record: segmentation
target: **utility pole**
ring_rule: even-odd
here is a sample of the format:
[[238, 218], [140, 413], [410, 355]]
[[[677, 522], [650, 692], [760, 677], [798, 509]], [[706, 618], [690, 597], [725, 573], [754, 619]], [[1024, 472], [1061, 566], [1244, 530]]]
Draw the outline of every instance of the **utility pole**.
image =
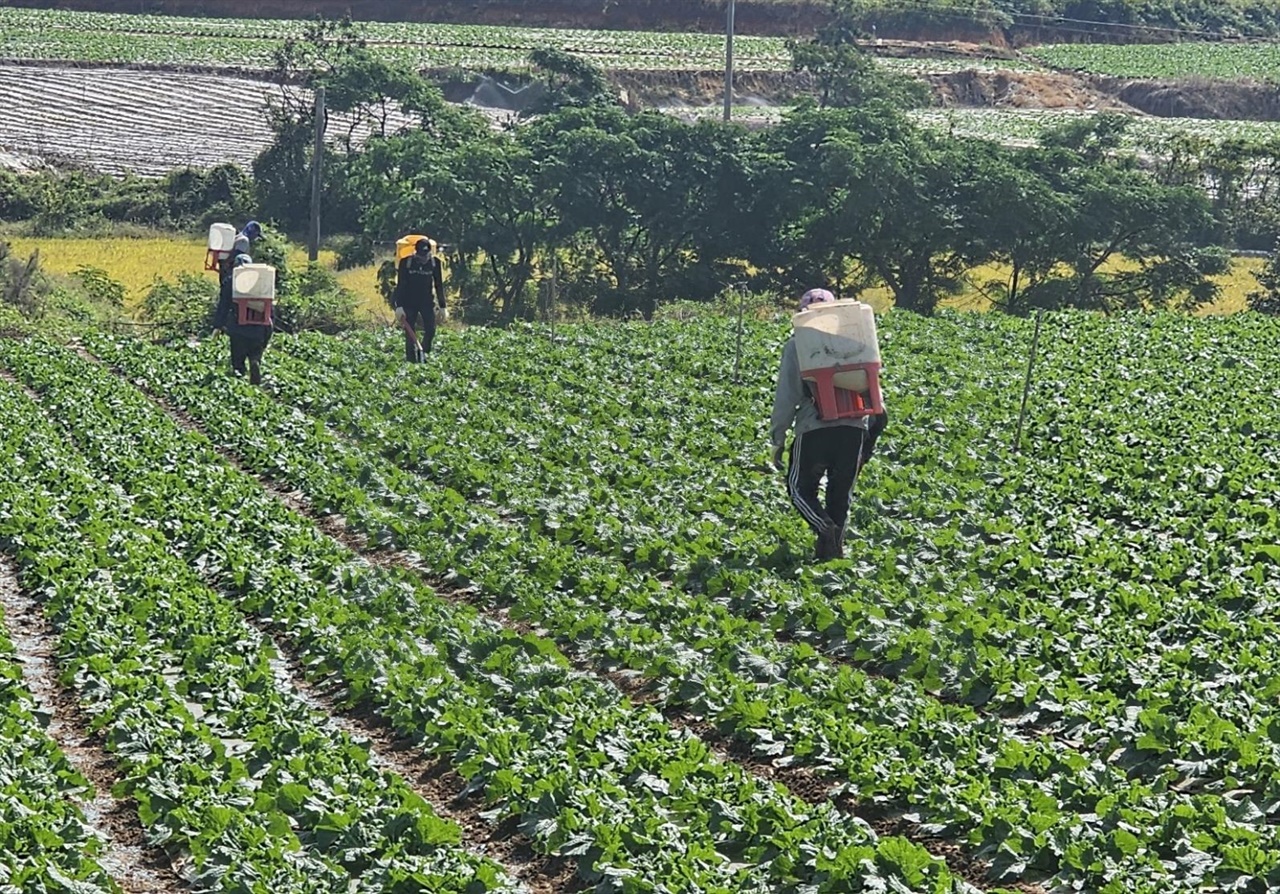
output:
[[728, 0], [727, 7], [725, 52], [726, 61], [725, 70], [724, 103], [723, 118], [726, 123], [730, 121], [733, 98], [733, 43], [735, 24], [735, 0]]
[[325, 90], [324, 86], [318, 86], [315, 95], [315, 134], [311, 183], [311, 222], [308, 252], [309, 260], [313, 262], [317, 260], [320, 240], [320, 221], [322, 174], [322, 164], [324, 144]]

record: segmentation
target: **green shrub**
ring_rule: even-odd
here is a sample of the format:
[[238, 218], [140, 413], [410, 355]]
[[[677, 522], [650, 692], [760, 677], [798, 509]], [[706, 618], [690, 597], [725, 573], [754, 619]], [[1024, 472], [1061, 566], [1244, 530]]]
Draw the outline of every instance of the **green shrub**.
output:
[[81, 264], [71, 276], [79, 280], [89, 300], [106, 305], [117, 310], [123, 309], [126, 290], [124, 285], [110, 278], [106, 271], [100, 268]]
[[213, 281], [193, 273], [184, 272], [179, 275], [176, 283], [158, 277], [154, 279], [139, 308], [139, 314], [142, 320], [154, 324], [166, 334], [204, 334], [211, 329], [218, 298], [218, 285]]
[[336, 247], [337, 259], [336, 266], [338, 270], [343, 270], [372, 265], [375, 259], [374, 243], [365, 236], [355, 236], [340, 239], [336, 241]]
[[1262, 271], [1254, 274], [1262, 289], [1250, 292], [1247, 297], [1248, 308], [1256, 312], [1271, 315], [1280, 315], [1280, 241]]
[[10, 307], [23, 316], [29, 318], [37, 317], [42, 310], [42, 305], [52, 288], [48, 278], [40, 268], [38, 252], [34, 252], [25, 260], [13, 254], [7, 242], [0, 240], [0, 303]]
[[357, 327], [357, 297], [339, 284], [331, 271], [313, 261], [291, 279], [287, 292], [282, 294], [278, 288], [274, 317], [277, 327], [288, 332], [314, 330], [332, 334]]

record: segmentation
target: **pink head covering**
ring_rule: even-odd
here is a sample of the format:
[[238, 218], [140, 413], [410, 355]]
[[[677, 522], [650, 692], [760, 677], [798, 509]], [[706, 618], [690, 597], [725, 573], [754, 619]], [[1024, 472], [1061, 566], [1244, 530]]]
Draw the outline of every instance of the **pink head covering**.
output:
[[803, 294], [800, 299], [799, 306], [800, 311], [808, 310], [811, 304], [820, 303], [832, 302], [836, 300], [834, 295], [829, 291], [825, 289], [818, 288], [809, 290]]

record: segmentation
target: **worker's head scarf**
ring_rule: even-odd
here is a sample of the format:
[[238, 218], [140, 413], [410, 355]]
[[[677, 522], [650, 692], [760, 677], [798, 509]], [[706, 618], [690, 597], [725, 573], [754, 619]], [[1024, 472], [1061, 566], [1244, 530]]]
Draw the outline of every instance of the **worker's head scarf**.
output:
[[250, 220], [245, 226], [242, 232], [246, 236], [251, 240], [256, 240], [262, 236], [262, 232], [260, 224], [254, 220]]
[[803, 294], [800, 299], [799, 306], [800, 311], [806, 311], [812, 304], [821, 303], [832, 302], [836, 300], [834, 295], [829, 291], [825, 289], [818, 288], [809, 290]]

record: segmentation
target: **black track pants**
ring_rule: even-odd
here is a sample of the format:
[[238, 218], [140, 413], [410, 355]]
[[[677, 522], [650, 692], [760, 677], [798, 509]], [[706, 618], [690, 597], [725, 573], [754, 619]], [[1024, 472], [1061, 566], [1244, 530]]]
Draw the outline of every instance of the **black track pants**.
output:
[[[853, 484], [861, 467], [870, 459], [876, 442], [887, 423], [887, 414], [882, 413], [872, 417], [870, 430], [848, 425], [824, 427], [796, 436], [792, 444], [787, 477], [788, 491], [793, 503], [815, 532], [820, 535], [832, 529], [843, 532], [847, 519]], [[827, 478], [825, 505], [819, 500], [818, 490], [824, 474]]]
[[[429, 303], [424, 304], [406, 304], [402, 305], [405, 312], [408, 326], [418, 332], [421, 345], [424, 354], [430, 352], [436, 331], [436, 321], [434, 313], [434, 307]], [[405, 336], [405, 352], [406, 360], [412, 362], [418, 359], [413, 340], [406, 331]]]

